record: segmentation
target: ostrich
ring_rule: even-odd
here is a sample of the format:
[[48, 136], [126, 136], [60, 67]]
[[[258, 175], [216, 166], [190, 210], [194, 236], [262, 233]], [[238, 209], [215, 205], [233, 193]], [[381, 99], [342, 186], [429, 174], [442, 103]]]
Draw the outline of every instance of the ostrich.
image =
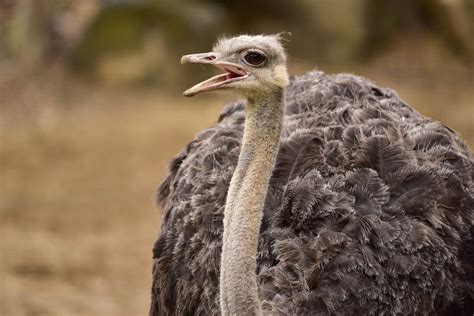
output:
[[279, 35], [242, 36], [219, 40], [210, 53], [182, 56], [182, 63], [210, 64], [225, 71], [185, 91], [186, 96], [217, 90], [234, 90], [247, 99], [227, 106], [214, 126], [202, 132], [171, 162], [169, 174], [159, 188], [158, 199], [163, 208], [161, 228], [154, 249], [152, 296], [150, 315], [246, 315], [275, 314], [301, 315], [348, 314], [441, 314], [472, 315], [474, 307], [473, 157], [466, 145], [452, 129], [417, 113], [391, 90], [379, 87], [367, 79], [347, 74], [329, 75], [316, 71], [290, 78], [287, 73], [285, 52]]

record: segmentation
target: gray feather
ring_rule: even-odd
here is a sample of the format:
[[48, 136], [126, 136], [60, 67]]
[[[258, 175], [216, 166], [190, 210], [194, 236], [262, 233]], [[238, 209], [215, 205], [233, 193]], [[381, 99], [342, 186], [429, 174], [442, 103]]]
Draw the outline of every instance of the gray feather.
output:
[[[330, 76], [319, 72], [311, 72], [303, 76], [293, 77], [287, 91], [286, 113], [279, 154], [266, 201], [258, 245], [257, 268], [260, 296], [264, 310], [272, 314], [322, 315], [333, 314], [441, 314], [472, 315], [474, 308], [473, 156], [455, 132], [440, 123], [429, 120], [412, 109], [391, 90], [378, 87], [366, 79], [346, 74]], [[158, 200], [163, 209], [162, 225], [153, 252], [154, 259], [151, 315], [206, 315], [219, 314], [219, 274], [223, 213], [227, 190], [236, 165], [243, 131], [245, 103], [241, 101], [225, 107], [216, 125], [203, 132], [180, 153], [171, 164], [169, 174], [159, 189]]]

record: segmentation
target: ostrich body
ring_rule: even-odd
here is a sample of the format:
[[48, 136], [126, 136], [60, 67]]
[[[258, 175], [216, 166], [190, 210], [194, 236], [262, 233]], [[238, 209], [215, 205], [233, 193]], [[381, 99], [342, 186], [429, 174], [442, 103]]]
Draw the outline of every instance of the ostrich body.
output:
[[472, 314], [474, 290], [473, 191], [473, 158], [467, 147], [454, 131], [442, 124], [424, 117], [412, 109], [391, 90], [379, 87], [366, 79], [346, 74], [330, 75], [315, 71], [288, 80], [285, 53], [277, 36], [240, 36], [219, 41], [212, 53], [183, 56], [183, 62], [212, 64], [227, 71], [185, 91], [188, 96], [211, 90], [234, 89], [248, 99], [227, 105], [215, 126], [202, 132], [171, 162], [170, 173], [159, 189], [158, 197], [164, 211], [160, 232], [153, 251], [154, 257], [151, 315], [248, 315], [269, 314], [317, 315], [332, 314]]

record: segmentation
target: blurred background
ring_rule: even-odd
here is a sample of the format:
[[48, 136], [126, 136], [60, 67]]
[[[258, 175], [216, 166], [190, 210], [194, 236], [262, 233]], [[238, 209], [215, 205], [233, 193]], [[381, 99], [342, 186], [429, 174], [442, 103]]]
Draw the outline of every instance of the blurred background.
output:
[[167, 162], [200, 130], [214, 123], [223, 105], [235, 97], [225, 94], [204, 95], [191, 99], [182, 98], [181, 92], [192, 84], [210, 76], [214, 70], [179, 64], [180, 56], [187, 53], [209, 51], [213, 41], [221, 34], [291, 32], [288, 45], [291, 73], [300, 74], [315, 68], [328, 72], [351, 72], [368, 77], [381, 85], [393, 88], [410, 104], [423, 114], [442, 121], [460, 133], [470, 146], [474, 146], [474, 0], [298, 0], [220, 0], [0, 0], [0, 315], [145, 315], [148, 309], [151, 268], [151, 249], [159, 227], [160, 212], [153, 202], [155, 189], [166, 173]]

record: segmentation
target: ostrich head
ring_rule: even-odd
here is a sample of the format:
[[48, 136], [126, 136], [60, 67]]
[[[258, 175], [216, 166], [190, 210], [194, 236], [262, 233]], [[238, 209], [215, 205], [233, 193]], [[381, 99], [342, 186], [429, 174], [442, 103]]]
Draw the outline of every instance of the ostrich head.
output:
[[213, 46], [213, 52], [187, 55], [182, 57], [181, 63], [187, 63], [210, 64], [219, 68], [225, 71], [225, 73], [215, 76], [192, 87], [184, 92], [184, 96], [193, 96], [202, 92], [227, 89], [233, 89], [247, 97], [268, 93], [276, 88], [285, 88], [289, 81], [286, 66], [286, 57], [284, 49], [281, 43], [281, 36], [279, 35], [255, 35], [257, 36], [243, 35], [227, 39], [221, 39]]

